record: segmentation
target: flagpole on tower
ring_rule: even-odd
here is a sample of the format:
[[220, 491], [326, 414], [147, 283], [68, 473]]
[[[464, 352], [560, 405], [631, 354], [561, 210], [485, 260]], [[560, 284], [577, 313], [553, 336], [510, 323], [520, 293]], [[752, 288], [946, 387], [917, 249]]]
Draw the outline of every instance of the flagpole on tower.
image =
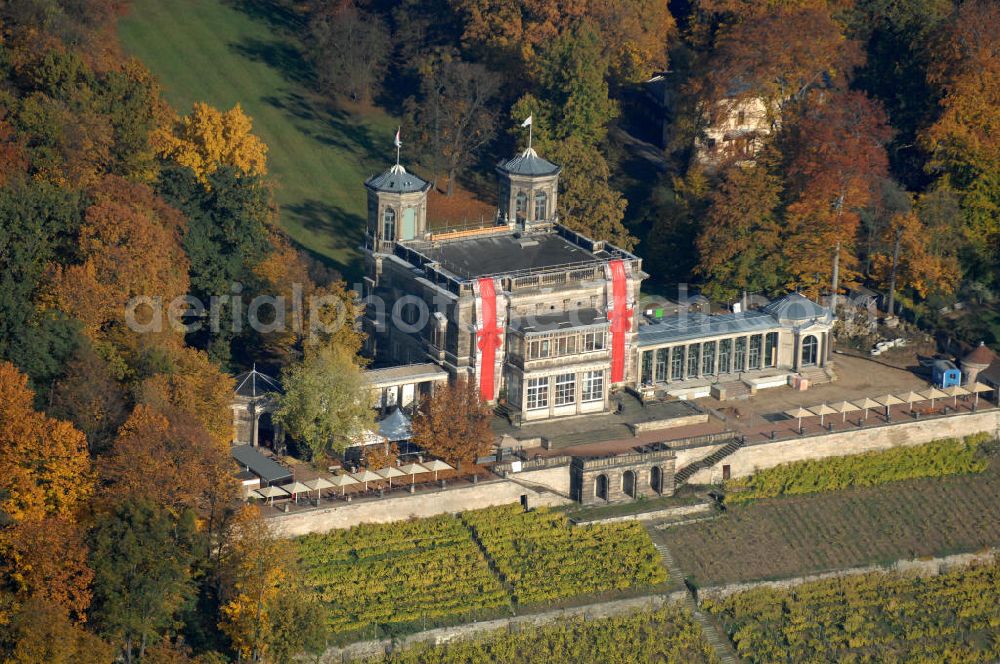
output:
[[401, 146], [400, 133], [401, 127], [398, 127], [394, 140], [395, 147], [397, 152], [396, 159], [396, 165], [398, 168], [400, 161], [400, 150]]
[[528, 150], [531, 150], [532, 142], [533, 115], [529, 115], [524, 121], [520, 127], [528, 127], [529, 131]]

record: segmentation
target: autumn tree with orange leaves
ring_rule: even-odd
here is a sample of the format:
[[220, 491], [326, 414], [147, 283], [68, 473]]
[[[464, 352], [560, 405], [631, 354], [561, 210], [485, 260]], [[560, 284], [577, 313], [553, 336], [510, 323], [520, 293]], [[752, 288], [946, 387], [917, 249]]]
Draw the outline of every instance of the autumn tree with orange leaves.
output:
[[448, 385], [435, 388], [434, 394], [421, 404], [412, 424], [413, 432], [413, 441], [430, 454], [460, 468], [462, 463], [474, 463], [477, 458], [489, 452], [495, 444], [495, 436], [490, 427], [491, 411], [488, 405], [481, 402], [474, 381], [459, 380]]
[[[859, 211], [873, 200], [878, 179], [887, 175], [888, 162], [884, 146], [892, 134], [880, 105], [858, 92], [849, 92], [831, 98], [821, 105], [810, 109], [785, 131], [782, 141], [787, 162], [786, 181], [789, 200], [783, 241], [788, 279], [787, 287], [800, 290], [814, 297], [829, 287], [839, 288], [837, 281], [853, 282], [857, 261], [854, 249], [859, 223]], [[833, 278], [838, 269], [840, 280]]]
[[[83, 542], [82, 530], [76, 523], [77, 514], [94, 492], [91, 468], [84, 436], [68, 423], [50, 418], [33, 408], [34, 393], [27, 387], [27, 377], [9, 363], [0, 363], [0, 509], [10, 523], [0, 531], [0, 555], [4, 581], [18, 603], [34, 598], [60, 606], [67, 618], [82, 622], [89, 604], [92, 573], [87, 563], [87, 549]], [[0, 618], [7, 619], [6, 610], [0, 612]]]

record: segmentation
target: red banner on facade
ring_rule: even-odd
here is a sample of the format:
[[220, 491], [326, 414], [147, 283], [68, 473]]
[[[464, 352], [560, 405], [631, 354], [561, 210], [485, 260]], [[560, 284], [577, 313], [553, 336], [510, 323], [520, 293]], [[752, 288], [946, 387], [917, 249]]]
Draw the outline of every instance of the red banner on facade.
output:
[[479, 280], [479, 286], [482, 316], [481, 326], [478, 332], [478, 347], [481, 353], [481, 361], [479, 383], [481, 401], [490, 401], [494, 400], [495, 378], [495, 367], [496, 353], [502, 342], [497, 323], [496, 294], [493, 279], [484, 278]]
[[625, 340], [630, 329], [633, 310], [628, 307], [628, 286], [624, 263], [619, 259], [608, 262], [612, 279], [612, 290], [613, 298], [611, 310], [608, 315], [610, 319], [612, 360], [611, 369], [611, 383], [619, 383], [624, 381], [625, 354]]

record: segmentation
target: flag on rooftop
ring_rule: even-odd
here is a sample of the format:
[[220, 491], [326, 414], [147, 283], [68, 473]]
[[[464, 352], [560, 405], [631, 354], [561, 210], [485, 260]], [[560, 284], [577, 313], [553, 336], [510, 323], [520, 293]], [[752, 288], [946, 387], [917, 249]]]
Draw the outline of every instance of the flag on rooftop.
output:
[[528, 127], [532, 125], [533, 123], [533, 116], [529, 115], [523, 122], [521, 126], [522, 127]]
[[397, 131], [394, 138], [394, 144], [397, 148], [401, 147], [401, 136], [400, 132], [401, 128], [397, 128]]

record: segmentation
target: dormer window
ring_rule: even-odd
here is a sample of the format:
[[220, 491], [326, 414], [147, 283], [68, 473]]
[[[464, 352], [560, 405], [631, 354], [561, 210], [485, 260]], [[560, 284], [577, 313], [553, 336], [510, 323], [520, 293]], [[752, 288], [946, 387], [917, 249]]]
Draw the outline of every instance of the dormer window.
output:
[[535, 221], [544, 221], [547, 217], [547, 194], [543, 191], [539, 191], [535, 193], [534, 202], [534, 217]]
[[396, 239], [396, 214], [394, 209], [390, 208], [385, 208], [383, 215], [383, 240], [391, 241]]

